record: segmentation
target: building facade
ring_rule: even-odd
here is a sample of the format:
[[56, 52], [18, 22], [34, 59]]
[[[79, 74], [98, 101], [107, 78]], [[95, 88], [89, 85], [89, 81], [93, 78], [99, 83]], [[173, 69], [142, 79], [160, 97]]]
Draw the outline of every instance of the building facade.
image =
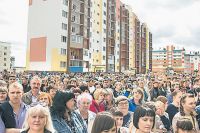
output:
[[142, 30], [143, 26], [141, 26], [140, 21], [136, 15], [133, 12], [131, 7], [126, 5], [119, 0], [69, 0], [51, 1], [29, 0], [28, 34], [27, 58], [26, 63], [26, 70], [43, 71], [57, 71], [80, 72], [122, 72], [128, 70], [136, 70], [137, 73], [146, 72], [146, 69], [150, 69], [149, 57], [151, 54], [149, 53], [150, 43], [150, 37], [147, 26]]
[[0, 71], [6, 70], [10, 70], [11, 60], [10, 62], [11, 56], [11, 44], [7, 42], [1, 42], [0, 40], [0, 63], [1, 61], [0, 66]]
[[166, 72], [168, 70], [172, 70], [176, 72], [180, 73], [184, 72], [185, 64], [184, 62], [185, 50], [184, 48], [180, 49], [176, 48], [172, 45], [170, 45], [165, 48], [164, 48], [157, 50], [153, 50], [152, 55], [152, 60], [153, 64], [152, 71], [155, 72]]

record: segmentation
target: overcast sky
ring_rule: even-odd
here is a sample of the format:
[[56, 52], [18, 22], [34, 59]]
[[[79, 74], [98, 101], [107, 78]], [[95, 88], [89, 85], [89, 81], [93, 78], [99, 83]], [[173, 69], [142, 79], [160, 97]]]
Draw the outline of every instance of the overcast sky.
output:
[[[146, 22], [150, 30], [153, 34], [153, 44], [154, 50], [164, 46], [168, 44], [173, 44], [180, 48], [184, 47], [188, 50], [200, 50], [199, 46], [200, 46], [198, 39], [200, 39], [200, 0], [121, 0], [126, 4], [131, 6], [138, 17], [142, 22]], [[27, 25], [28, 19], [27, 21], [28, 11], [28, 0], [0, 0], [0, 41], [7, 41], [12, 43], [12, 53], [16, 58], [16, 66], [25, 66], [25, 60], [27, 36]]]

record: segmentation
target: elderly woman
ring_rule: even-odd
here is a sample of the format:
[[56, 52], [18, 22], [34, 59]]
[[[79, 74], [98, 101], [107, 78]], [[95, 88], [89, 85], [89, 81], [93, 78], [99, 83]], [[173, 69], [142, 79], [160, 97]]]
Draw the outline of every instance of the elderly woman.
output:
[[100, 112], [105, 111], [105, 107], [104, 103], [105, 93], [104, 89], [96, 89], [93, 95], [94, 96], [94, 100], [92, 100], [92, 104], [90, 106], [90, 111], [91, 111], [95, 113], [96, 113]]
[[54, 133], [55, 131], [53, 127], [53, 126], [50, 114], [49, 109], [40, 105], [36, 105], [36, 106], [29, 108], [26, 114], [26, 117], [24, 122], [23, 131], [20, 133]]
[[73, 93], [69, 92], [64, 92], [58, 91], [55, 96], [53, 100], [53, 104], [51, 108], [51, 114], [54, 127], [58, 133], [87, 133], [87, 129], [84, 123], [82, 118], [81, 117], [78, 113], [74, 111], [74, 106], [75, 102], [74, 100], [75, 96]]
[[75, 111], [80, 114], [83, 119], [86, 126], [86, 127], [90, 126], [89, 124], [95, 119], [96, 115], [96, 114], [89, 110], [90, 105], [92, 102], [92, 96], [88, 93], [83, 93], [77, 97], [77, 103], [78, 109]]

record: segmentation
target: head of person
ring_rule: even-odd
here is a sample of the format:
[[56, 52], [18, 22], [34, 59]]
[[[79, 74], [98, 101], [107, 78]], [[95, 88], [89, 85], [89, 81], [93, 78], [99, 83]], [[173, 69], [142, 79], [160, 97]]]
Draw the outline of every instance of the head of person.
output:
[[27, 85], [28, 83], [28, 78], [25, 76], [23, 76], [21, 80], [22, 80], [22, 84]]
[[77, 82], [76, 78], [71, 78], [69, 82], [70, 86], [71, 85], [77, 86]]
[[46, 89], [47, 93], [49, 93], [49, 94], [52, 98], [53, 99], [57, 91], [57, 90], [58, 89], [53, 86], [48, 86]]
[[20, 83], [16, 82], [13, 83], [9, 85], [8, 93], [9, 101], [13, 104], [17, 104], [21, 103], [23, 94], [23, 87]]
[[42, 81], [40, 77], [36, 76], [34, 76], [31, 80], [30, 84], [32, 93], [33, 94], [35, 95], [39, 93]]
[[88, 86], [90, 87], [94, 86], [95, 82], [94, 79], [90, 78], [88, 81]]
[[57, 91], [55, 97], [54, 95], [53, 103], [51, 109], [51, 113], [54, 115], [60, 115], [58, 116], [64, 118], [64, 113], [65, 115], [66, 111], [70, 112], [73, 111], [75, 103], [74, 98], [75, 100], [75, 95], [73, 93], [69, 92], [67, 92]]
[[186, 118], [181, 118], [177, 121], [176, 125], [177, 131], [176, 133], [195, 133], [192, 122], [190, 119]]
[[171, 92], [175, 91], [180, 90], [180, 83], [178, 82], [176, 82], [172, 84]]
[[122, 83], [120, 82], [116, 82], [114, 86], [116, 90], [121, 90], [122, 88]]
[[77, 97], [77, 105], [79, 109], [79, 110], [84, 111], [88, 111], [92, 102], [92, 96], [88, 93], [83, 93]]
[[109, 88], [109, 79], [107, 78], [106, 77], [103, 81], [103, 88]]
[[25, 121], [24, 120], [23, 130], [27, 131], [28, 130], [32, 131], [33, 132], [39, 132], [44, 131], [44, 129], [48, 130], [49, 131], [54, 132], [54, 130], [52, 122], [50, 113], [48, 108], [46, 107], [44, 107], [40, 105], [35, 105], [37, 106], [31, 107], [29, 108], [26, 114]]
[[142, 103], [144, 95], [143, 89], [142, 91], [140, 88], [136, 88], [138, 89], [134, 89], [133, 92], [134, 92], [133, 95], [133, 99], [139, 101], [139, 103]]
[[94, 98], [95, 101], [98, 102], [102, 102], [103, 101], [105, 97], [105, 93], [104, 89], [96, 89], [93, 94]]
[[112, 113], [114, 118], [116, 122], [117, 129], [120, 129], [118, 128], [122, 127], [123, 123], [123, 113], [117, 110], [118, 111], [116, 111]]
[[113, 90], [109, 88], [108, 88], [104, 90], [105, 94], [105, 100], [108, 102], [112, 102], [114, 99]]
[[193, 114], [194, 110], [195, 112], [196, 103], [195, 96], [192, 94], [187, 93], [183, 95], [180, 100], [180, 114], [183, 116]]
[[0, 87], [7, 87], [7, 83], [2, 79], [1, 81], [0, 79]]
[[45, 92], [41, 92], [37, 99], [39, 102], [47, 103], [46, 104], [49, 108], [52, 104], [52, 100], [51, 96], [47, 93]]
[[82, 85], [81, 87], [80, 85], [80, 89], [84, 94], [84, 92], [89, 93], [90, 93], [88, 86]]
[[180, 101], [182, 94], [183, 93], [179, 90], [175, 91], [174, 90], [171, 94], [173, 99], [173, 102], [178, 103], [176, 104], [180, 105]]
[[94, 87], [97, 89], [101, 89], [102, 87], [102, 86], [101, 82], [97, 81], [96, 83], [95, 81]]
[[119, 111], [123, 113], [124, 117], [128, 112], [129, 106], [128, 98], [125, 96], [118, 96], [116, 99], [116, 104]]
[[156, 100], [157, 101], [161, 101], [164, 105], [166, 111], [168, 105], [168, 101], [166, 97], [164, 96], [158, 96]]
[[8, 95], [8, 91], [7, 87], [0, 86], [0, 103], [4, 103], [2, 102], [6, 101], [7, 95]]
[[158, 89], [159, 85], [159, 82], [158, 81], [154, 81], [153, 84], [153, 88], [154, 88]]
[[144, 87], [144, 81], [140, 80], [138, 82], [139, 87], [143, 89]]
[[101, 112], [99, 113], [98, 113], [95, 119], [93, 124], [91, 133], [116, 133], [117, 129], [116, 127], [115, 120], [112, 115], [113, 114], [111, 114], [108, 112]]
[[8, 81], [9, 85], [15, 82], [16, 80], [16, 75], [9, 75]]
[[154, 128], [155, 122], [155, 111], [148, 107], [140, 106], [138, 106], [135, 111], [134, 114], [133, 119], [134, 117], [133, 121], [133, 125], [134, 123], [135, 128], [141, 132], [146, 133], [150, 133], [153, 128]]
[[73, 89], [73, 91], [72, 91], [75, 96], [75, 101], [76, 101], [78, 96], [83, 92], [77, 87], [78, 88]]

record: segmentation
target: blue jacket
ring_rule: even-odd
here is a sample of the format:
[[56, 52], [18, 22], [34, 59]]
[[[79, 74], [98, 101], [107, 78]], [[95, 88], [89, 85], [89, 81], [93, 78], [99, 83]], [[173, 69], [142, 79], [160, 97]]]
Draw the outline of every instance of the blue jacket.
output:
[[[57, 115], [52, 115], [53, 127], [54, 125], [55, 130], [59, 133], [72, 133], [71, 128], [70, 128], [65, 120]], [[72, 112], [71, 115], [71, 119], [74, 123], [74, 125], [76, 133], [87, 133], [87, 129], [85, 125], [84, 124], [83, 120], [79, 114], [75, 112]]]
[[132, 100], [129, 100], [129, 111], [130, 111], [134, 112], [136, 109], [138, 105], [137, 106], [134, 102], [134, 99], [130, 99]]

